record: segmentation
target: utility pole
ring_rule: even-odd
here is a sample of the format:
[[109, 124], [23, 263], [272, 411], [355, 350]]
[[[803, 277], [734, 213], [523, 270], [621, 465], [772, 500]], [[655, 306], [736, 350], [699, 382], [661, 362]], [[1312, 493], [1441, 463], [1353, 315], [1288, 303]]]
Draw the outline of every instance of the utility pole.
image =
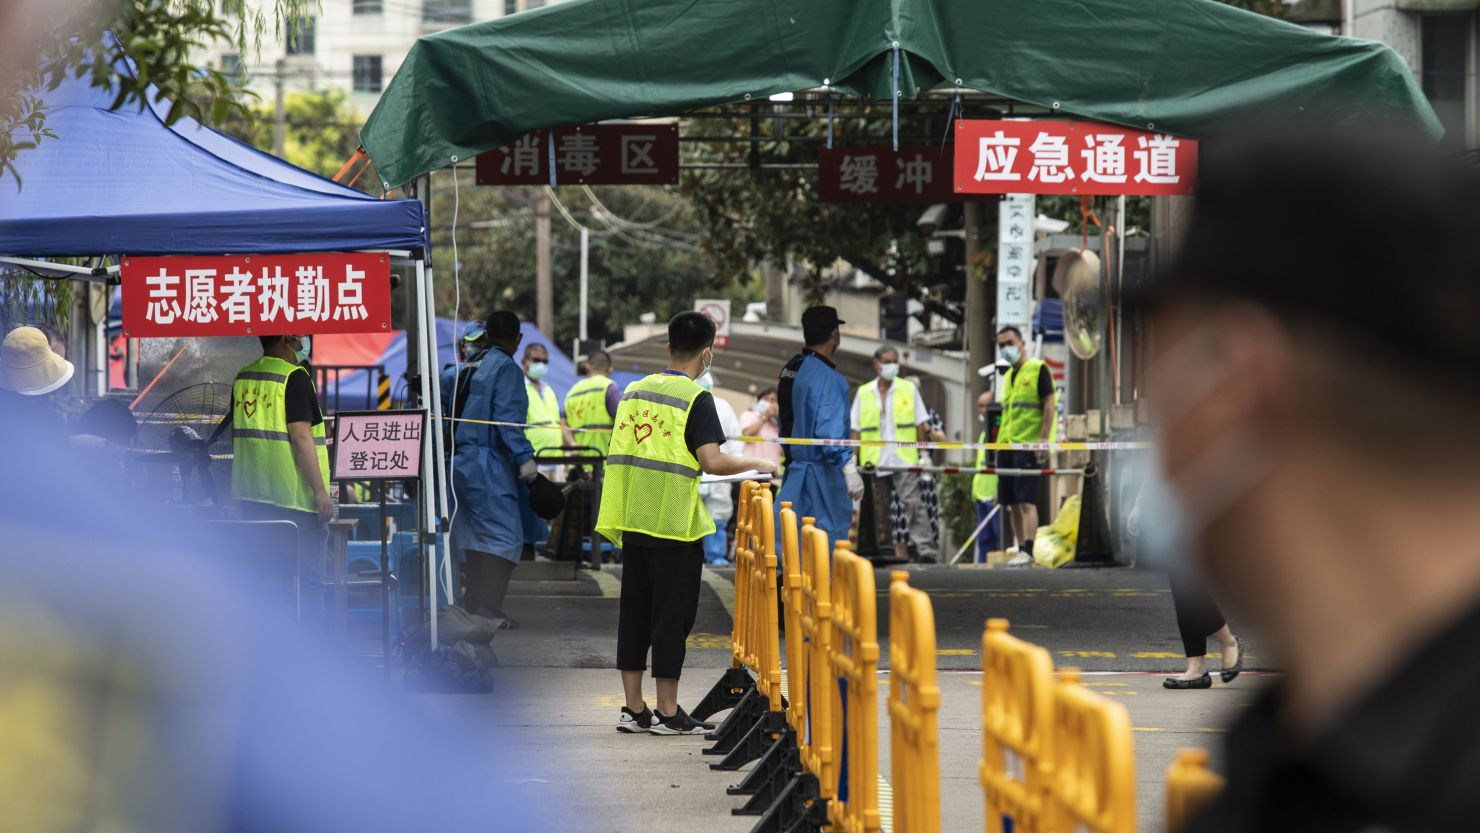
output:
[[275, 103], [273, 137], [274, 154], [280, 158], [285, 157], [285, 137], [286, 123], [285, 100], [286, 60], [280, 57], [275, 63], [274, 77], [275, 93]]
[[550, 217], [551, 203], [548, 191], [541, 187], [535, 211], [536, 227], [536, 282], [537, 298], [536, 323], [540, 330], [547, 337], [553, 337], [553, 294], [551, 276], [551, 234]]
[[994, 361], [996, 351], [993, 324], [995, 313], [995, 282], [990, 280], [992, 271], [981, 269], [983, 250], [979, 236], [982, 229], [982, 202], [971, 201], [964, 204], [965, 262], [963, 273], [965, 284], [965, 338], [969, 359], [969, 366], [965, 388], [969, 393], [964, 424], [975, 425], [977, 397], [989, 387], [989, 381], [976, 373], [978, 369]]

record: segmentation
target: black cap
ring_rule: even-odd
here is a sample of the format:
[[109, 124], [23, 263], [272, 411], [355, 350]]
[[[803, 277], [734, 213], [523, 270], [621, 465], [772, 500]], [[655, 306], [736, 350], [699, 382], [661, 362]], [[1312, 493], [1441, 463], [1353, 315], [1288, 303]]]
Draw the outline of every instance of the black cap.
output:
[[829, 306], [814, 306], [808, 308], [802, 313], [801, 320], [804, 338], [804, 342], [808, 345], [818, 344], [827, 340], [833, 330], [845, 322], [838, 318], [836, 308]]
[[1237, 140], [1210, 142], [1201, 158], [1198, 191], [1189, 227], [1170, 266], [1130, 293], [1129, 301], [1146, 303], [1188, 296], [1241, 298], [1379, 348], [1367, 358], [1391, 357], [1472, 370], [1480, 361], [1480, 172], [1459, 158], [1442, 154], [1428, 141], [1394, 135], [1347, 132], [1268, 133]]

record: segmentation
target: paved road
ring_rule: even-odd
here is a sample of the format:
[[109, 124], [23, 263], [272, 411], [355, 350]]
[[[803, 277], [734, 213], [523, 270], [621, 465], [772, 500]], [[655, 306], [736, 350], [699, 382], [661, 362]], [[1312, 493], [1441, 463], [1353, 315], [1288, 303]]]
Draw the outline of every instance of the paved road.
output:
[[[935, 609], [940, 669], [979, 670], [979, 643], [986, 618], [1007, 617], [1016, 635], [1050, 649], [1060, 666], [1077, 666], [1090, 671], [1180, 671], [1183, 654], [1164, 574], [1127, 568], [1043, 570], [971, 569], [928, 567], [908, 570], [912, 585], [929, 591]], [[593, 668], [609, 668], [613, 660], [620, 568], [599, 575], [583, 570], [575, 581], [514, 582], [508, 610], [528, 628], [500, 639], [500, 658], [509, 665]], [[733, 570], [708, 570], [691, 646], [688, 667], [722, 667], [727, 664], [731, 622], [723, 596], [733, 593]], [[889, 570], [876, 571], [881, 643], [887, 643]], [[1241, 632], [1250, 669], [1269, 669], [1273, 663], [1260, 653], [1257, 636]], [[536, 635], [560, 634], [560, 650], [549, 650]]]

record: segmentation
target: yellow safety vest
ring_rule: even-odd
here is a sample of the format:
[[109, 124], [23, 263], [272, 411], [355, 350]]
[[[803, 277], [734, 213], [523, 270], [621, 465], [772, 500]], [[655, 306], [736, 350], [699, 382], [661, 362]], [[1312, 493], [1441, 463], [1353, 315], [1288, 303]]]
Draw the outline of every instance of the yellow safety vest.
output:
[[650, 536], [681, 541], [696, 541], [716, 531], [713, 520], [704, 508], [699, 494], [700, 466], [685, 444], [685, 429], [694, 400], [705, 391], [686, 376], [662, 373], [645, 377], [629, 386], [620, 403], [608, 453], [596, 530], [620, 549], [624, 532], [639, 532]]
[[[997, 475], [978, 473], [973, 475], [972, 484], [972, 496], [976, 503], [995, 499], [997, 494]], [[987, 467], [987, 449], [978, 449], [976, 453], [976, 468], [981, 469]], [[984, 444], [988, 441], [987, 431], [983, 430], [977, 441]]]
[[[233, 384], [233, 449], [232, 494], [234, 499], [269, 504], [283, 508], [307, 512], [317, 512], [313, 490], [295, 463], [289, 437], [285, 412], [287, 380], [295, 372], [308, 373], [304, 368], [275, 357], [265, 356], [239, 370]], [[311, 426], [320, 470], [325, 488], [329, 487], [330, 479], [325, 422]]]
[[[1041, 359], [1026, 359], [1021, 368], [1010, 370], [1005, 379], [1005, 386], [1001, 400], [1002, 414], [998, 437], [998, 442], [1013, 443], [1037, 443], [1043, 441], [1042, 429], [1043, 425], [1042, 402], [1038, 395], [1037, 385], [1044, 363]], [[1056, 434], [1055, 426], [1051, 426], [1050, 441]]]
[[[893, 439], [906, 442], [918, 441], [918, 427], [914, 422], [916, 389], [912, 383], [896, 377], [891, 386], [891, 415], [895, 422]], [[880, 423], [882, 412], [877, 378], [860, 387], [858, 394], [859, 400], [860, 438], [864, 440], [878, 440], [882, 436]], [[884, 449], [880, 446], [860, 446], [860, 464], [864, 466], [877, 465]], [[896, 452], [905, 465], [917, 465], [919, 460], [918, 449], [897, 447]]]
[[533, 428], [525, 428], [525, 434], [537, 456], [542, 449], [561, 448], [563, 439], [559, 424], [560, 418], [558, 400], [552, 388], [548, 385], [542, 385], [542, 391], [537, 389], [534, 383], [526, 379], [526, 389], [528, 404], [525, 420], [528, 424], [553, 427]]
[[612, 429], [613, 417], [606, 409], [606, 392], [614, 383], [605, 375], [595, 375], [579, 380], [567, 393], [565, 401], [566, 420], [573, 431], [576, 445], [598, 449], [603, 455], [607, 453], [611, 438], [611, 431], [595, 431], [582, 429]]

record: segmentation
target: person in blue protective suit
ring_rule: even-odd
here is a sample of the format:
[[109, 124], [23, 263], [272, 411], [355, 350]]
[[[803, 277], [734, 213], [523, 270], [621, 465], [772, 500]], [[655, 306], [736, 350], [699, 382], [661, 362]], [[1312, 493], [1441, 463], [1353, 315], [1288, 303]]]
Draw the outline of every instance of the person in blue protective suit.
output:
[[464, 587], [463, 606], [473, 613], [504, 619], [507, 627], [518, 627], [503, 611], [503, 602], [515, 564], [520, 560], [524, 539], [521, 521], [521, 504], [528, 502], [528, 484], [537, 474], [532, 448], [522, 428], [510, 426], [523, 424], [528, 409], [523, 371], [513, 358], [521, 339], [519, 318], [509, 311], [497, 311], [485, 321], [485, 336], [490, 345], [469, 382], [463, 415], [466, 419], [510, 423], [502, 426], [459, 421], [454, 432], [453, 484], [456, 501], [452, 530], [452, 547], [462, 563]]
[[[833, 306], [817, 306], [806, 309], [802, 316], [805, 349], [790, 360], [782, 370], [778, 386], [780, 436], [784, 438], [849, 439], [849, 384], [831, 361], [840, 343], [839, 319]], [[776, 505], [789, 500], [799, 517], [815, 517], [817, 526], [828, 534], [830, 544], [848, 540], [855, 502], [863, 496], [864, 484], [856, 466], [853, 449], [847, 446], [784, 445], [785, 475]]]
[[[483, 324], [474, 321], [466, 326], [456, 346], [458, 363], [446, 365], [439, 374], [441, 401], [444, 412], [460, 418], [468, 396], [468, 385], [489, 346]], [[444, 453], [450, 458], [452, 454], [452, 427], [454, 423], [449, 421], [444, 426]]]

